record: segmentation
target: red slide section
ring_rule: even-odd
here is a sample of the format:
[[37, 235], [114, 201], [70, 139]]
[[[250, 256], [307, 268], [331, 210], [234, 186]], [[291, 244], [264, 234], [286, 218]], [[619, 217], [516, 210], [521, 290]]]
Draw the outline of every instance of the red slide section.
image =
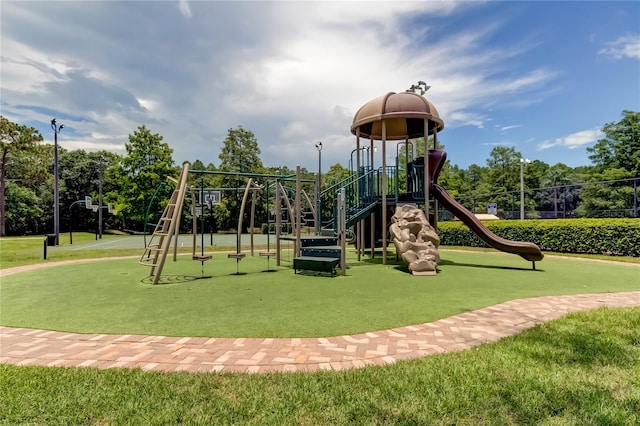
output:
[[469, 211], [452, 197], [439, 185], [433, 184], [432, 189], [434, 196], [452, 213], [488, 244], [498, 250], [518, 255], [528, 261], [534, 262], [542, 260], [544, 256], [539, 247], [535, 244], [528, 242], [511, 241], [500, 237], [494, 234]]

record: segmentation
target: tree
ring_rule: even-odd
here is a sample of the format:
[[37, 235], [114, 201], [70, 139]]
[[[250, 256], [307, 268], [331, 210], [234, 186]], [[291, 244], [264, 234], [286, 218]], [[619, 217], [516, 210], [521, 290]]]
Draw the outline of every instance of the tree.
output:
[[167, 184], [158, 192], [156, 200], [161, 200], [154, 204], [150, 218], [145, 217], [147, 209], [154, 193], [161, 183], [166, 182], [168, 176], [176, 177], [178, 173], [172, 158], [173, 151], [167, 143], [163, 142], [163, 137], [157, 133], [153, 133], [143, 125], [129, 135], [129, 143], [125, 144], [127, 154], [123, 157], [122, 162], [111, 171], [113, 178], [118, 181], [120, 188], [119, 199], [117, 207], [122, 218], [124, 226], [130, 226], [141, 230], [145, 220], [157, 221], [170, 197], [173, 189]]
[[488, 181], [490, 188], [489, 193], [493, 194], [491, 202], [497, 203], [499, 209], [505, 210], [507, 206], [512, 212], [519, 208], [519, 195], [520, 181], [519, 177], [520, 171], [520, 160], [522, 157], [521, 153], [515, 150], [515, 147], [497, 146], [491, 150], [490, 156], [487, 160], [488, 172]]
[[39, 199], [33, 190], [27, 187], [19, 185], [16, 183], [9, 181], [6, 186], [6, 191], [7, 199], [11, 200], [11, 208], [7, 209], [6, 213], [7, 219], [7, 233], [13, 235], [35, 234], [39, 232], [44, 224], [42, 218], [43, 212], [39, 205]]
[[[567, 184], [571, 182], [571, 177], [572, 169], [568, 166], [562, 163], [558, 163], [555, 165], [550, 167], [543, 178], [540, 186], [545, 188], [536, 194], [540, 210], [553, 210], [553, 217], [558, 219], [558, 210], [560, 198], [559, 193], [559, 187]], [[563, 190], [563, 200], [567, 195], [567, 189], [566, 186]], [[551, 194], [549, 194], [549, 187], [551, 187]], [[563, 206], [567, 203], [564, 201]]]
[[258, 146], [258, 142], [253, 132], [244, 129], [241, 125], [234, 129], [229, 129], [226, 137], [219, 157], [221, 161], [220, 169], [224, 171], [251, 173], [260, 173], [264, 167], [259, 156], [261, 152]]
[[[54, 144], [36, 144], [28, 149], [13, 152], [10, 166], [7, 170], [6, 180], [7, 184], [6, 193], [6, 204], [5, 214], [7, 219], [6, 226], [6, 234], [15, 234], [14, 228], [11, 223], [17, 216], [13, 214], [14, 207], [18, 207], [14, 202], [13, 195], [19, 196], [27, 193], [19, 192], [7, 189], [10, 181], [36, 196], [34, 197], [29, 196], [23, 199], [35, 203], [40, 216], [29, 223], [30, 228], [26, 233], [47, 232], [47, 226], [52, 227], [53, 221], [53, 193], [52, 189], [54, 184], [53, 169]], [[62, 153], [64, 148], [59, 148]]]
[[588, 147], [589, 157], [596, 166], [596, 172], [600, 173], [606, 169], [620, 169], [626, 172], [627, 177], [640, 177], [640, 112], [635, 112], [627, 110], [622, 112], [623, 118], [619, 121], [606, 124], [602, 129], [605, 138], [601, 139], [592, 147]]
[[35, 143], [44, 140], [36, 128], [19, 125], [10, 121], [1, 115], [0, 117], [0, 212], [0, 236], [6, 236], [6, 210], [5, 199], [6, 179], [8, 170], [11, 166], [12, 158], [17, 155], [22, 151], [28, 150], [35, 145]]
[[592, 183], [585, 187], [581, 194], [582, 201], [578, 207], [578, 214], [588, 216], [601, 215], [603, 211], [619, 210], [618, 214], [624, 215], [626, 211], [632, 211], [634, 195], [631, 186], [619, 180], [633, 178], [640, 178], [640, 113], [626, 110], [622, 112], [623, 118], [619, 121], [606, 124], [602, 129], [605, 137], [601, 139], [592, 147], [587, 148], [591, 160], [594, 164], [589, 181], [594, 182], [607, 182], [605, 183]]
[[[93, 205], [99, 205], [99, 188], [102, 183], [102, 205], [106, 206], [109, 202], [116, 202], [118, 198], [119, 188], [114, 184], [113, 175], [109, 170], [111, 166], [119, 164], [122, 158], [118, 155], [107, 151], [92, 152], [88, 153], [83, 150], [75, 150], [71, 151], [63, 151], [60, 156], [62, 190], [61, 203], [61, 213], [63, 225], [78, 230], [98, 229], [97, 222], [99, 215], [90, 213], [79, 207], [71, 210], [70, 206], [76, 201], [83, 200], [87, 196], [91, 196]], [[103, 223], [114, 222], [110, 217], [103, 208]]]
[[338, 163], [336, 163], [330, 167], [328, 171], [324, 175], [322, 185], [324, 190], [331, 189], [325, 193], [322, 199], [322, 218], [325, 219], [334, 217], [334, 209], [336, 201], [336, 192], [340, 190], [336, 185], [349, 177], [351, 171]]
[[629, 172], [621, 168], [606, 169], [601, 173], [593, 175], [597, 176], [596, 180], [589, 183], [583, 187], [580, 193], [580, 202], [576, 210], [579, 216], [594, 217], [613, 216], [626, 216], [631, 214], [633, 202], [633, 188], [626, 182], [621, 180], [627, 177]]
[[[219, 168], [222, 171], [230, 172], [253, 173], [262, 173], [264, 168], [261, 160], [259, 156], [261, 152], [255, 135], [249, 130], [244, 129], [241, 125], [234, 129], [229, 129], [222, 148], [219, 158], [221, 161]], [[220, 226], [225, 229], [234, 229], [237, 227], [242, 191], [249, 178], [229, 175], [222, 178], [222, 185], [226, 188], [237, 188], [237, 193], [223, 199], [222, 203], [231, 215], [226, 217], [219, 216], [215, 218], [220, 220]], [[262, 208], [257, 214], [261, 215], [265, 214]], [[259, 179], [253, 179], [259, 183], [264, 183]], [[243, 224], [248, 224], [249, 220], [243, 220]], [[245, 214], [251, 214], [247, 210]]]

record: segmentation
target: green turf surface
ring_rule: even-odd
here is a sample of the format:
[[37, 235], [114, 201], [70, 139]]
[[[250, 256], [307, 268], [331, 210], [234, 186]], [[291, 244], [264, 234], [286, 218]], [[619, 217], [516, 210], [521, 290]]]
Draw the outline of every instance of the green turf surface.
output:
[[[144, 236], [117, 235], [105, 234], [102, 239], [96, 240], [95, 234], [79, 232], [73, 234], [73, 244], [69, 244], [68, 234], [60, 234], [60, 246], [48, 247], [47, 254], [47, 261], [43, 260], [43, 237], [37, 236], [15, 237], [0, 237], [0, 269], [5, 269], [17, 266], [86, 258], [96, 258], [115, 257], [129, 255], [141, 255], [144, 245]], [[212, 246], [209, 234], [204, 235], [204, 246], [206, 251], [230, 251], [235, 250], [236, 238], [235, 234], [214, 234]], [[619, 262], [636, 263], [640, 264], [640, 257], [595, 255], [591, 254], [573, 254], [561, 253], [562, 256], [576, 256], [593, 259], [612, 260]], [[178, 252], [190, 253], [193, 239], [191, 235], [184, 234], [180, 236]], [[256, 250], [264, 250], [267, 246], [267, 240], [266, 235], [254, 234], [254, 245]], [[489, 252], [496, 253], [494, 249], [488, 248], [466, 247], [444, 247], [463, 249], [469, 251]], [[250, 238], [249, 234], [242, 234], [242, 251], [248, 251], [250, 247]], [[283, 249], [292, 249], [292, 241], [282, 241]], [[275, 238], [272, 234], [268, 240], [270, 249], [274, 250]], [[197, 251], [199, 251], [203, 236], [199, 235], [196, 239]]]
[[164, 271], [164, 284], [153, 286], [147, 277], [148, 269], [133, 260], [113, 260], [49, 268], [3, 277], [0, 286], [1, 325], [93, 333], [108, 333], [232, 337], [300, 337], [342, 335], [426, 322], [513, 299], [544, 295], [639, 290], [640, 267], [586, 262], [562, 258], [548, 258], [538, 264], [538, 270], [532, 271], [529, 263], [516, 256], [496, 253], [442, 251], [441, 273], [434, 277], [419, 277], [408, 274], [403, 265], [380, 265], [380, 260], [356, 262], [350, 253], [348, 276], [332, 278], [325, 276], [296, 275], [287, 267], [275, 268], [273, 259], [270, 265], [277, 272], [261, 272], [267, 268], [267, 259], [249, 256], [238, 265], [242, 275], [234, 275], [237, 263], [221, 253], [205, 264], [205, 274], [212, 278], [200, 279], [201, 265], [186, 256], [179, 256], [177, 262], [168, 261]]
[[383, 425], [636, 425], [640, 424], [640, 309], [602, 309], [576, 313], [491, 344], [458, 353], [432, 356], [387, 366], [340, 372], [278, 373], [265, 375], [164, 373], [117, 369], [22, 367], [0, 364], [0, 424], [77, 425], [169, 425], [182, 424], [215, 425]]

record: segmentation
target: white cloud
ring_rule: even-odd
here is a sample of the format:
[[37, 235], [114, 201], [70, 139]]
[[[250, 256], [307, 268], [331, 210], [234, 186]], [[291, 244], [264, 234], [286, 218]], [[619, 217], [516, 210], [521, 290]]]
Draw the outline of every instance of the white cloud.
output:
[[629, 35], [627, 36], [620, 37], [614, 41], [605, 43], [606, 47], [600, 50], [598, 53], [604, 55], [613, 57], [615, 59], [621, 59], [626, 57], [636, 59], [640, 59], [640, 35]]
[[[434, 86], [427, 94], [445, 120], [446, 127], [471, 126], [481, 128], [491, 119], [488, 106], [497, 107], [515, 94], [520, 101], [539, 96], [539, 90], [555, 77], [555, 71], [538, 65], [513, 73], [501, 73], [513, 59], [527, 51], [528, 46], [488, 47], [488, 39], [501, 27], [492, 20], [436, 33], [431, 23], [440, 18], [483, 5], [477, 2], [190, 2], [181, 0], [177, 6], [184, 19], [176, 19], [175, 2], [88, 2], [66, 3], [63, 9], [52, 3], [12, 2], [3, 5], [2, 30], [2, 90], [3, 114], [47, 123], [53, 109], [80, 141], [90, 142], [94, 135], [110, 135], [111, 139], [94, 138], [97, 144], [123, 145], [127, 135], [143, 124], [162, 135], [174, 150], [175, 161], [202, 159], [206, 164], [217, 154], [228, 128], [241, 125], [257, 134], [265, 164], [315, 163], [314, 142], [323, 140], [323, 164], [344, 163], [354, 145], [349, 129], [354, 112], [366, 102], [389, 91], [402, 91], [420, 79]], [[419, 25], [409, 25], [406, 19], [421, 17]]]
[[68, 139], [60, 136], [59, 145], [68, 150], [83, 150], [91, 152], [104, 150], [117, 153], [121, 155], [127, 153], [124, 144], [104, 142], [100, 142], [95, 140], [73, 139]]
[[522, 125], [508, 125], [510, 126], [505, 126], [500, 128], [500, 131], [507, 131], [513, 129], [522, 127]]
[[558, 138], [552, 141], [548, 140], [542, 142], [537, 146], [538, 150], [542, 150], [558, 146], [561, 147], [566, 147], [570, 149], [579, 148], [596, 141], [603, 137], [602, 131], [598, 128], [590, 129], [576, 132], [564, 137]]
[[309, 129], [307, 125], [303, 122], [296, 121], [287, 124], [281, 131], [281, 135], [286, 138], [298, 139], [303, 138], [309, 138]]
[[186, 18], [192, 18], [192, 13], [188, 0], [179, 0], [179, 9], [182, 15]]
[[511, 142], [485, 142], [487, 143], [483, 143], [480, 145], [487, 146], [510, 146], [514, 144]]

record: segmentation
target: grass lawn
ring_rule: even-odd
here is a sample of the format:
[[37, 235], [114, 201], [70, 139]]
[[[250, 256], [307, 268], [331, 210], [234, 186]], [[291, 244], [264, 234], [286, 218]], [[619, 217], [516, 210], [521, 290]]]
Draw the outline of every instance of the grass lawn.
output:
[[[165, 373], [115, 369], [22, 367], [0, 364], [0, 424], [254, 424], [259, 425], [412, 424], [455, 424], [640, 425], [640, 309], [604, 309], [572, 314], [500, 341], [460, 352], [351, 371], [262, 375]], [[347, 277], [294, 275], [288, 261], [275, 272], [261, 272], [268, 267], [265, 259], [248, 257], [239, 264], [241, 275], [234, 275], [237, 264], [221, 253], [205, 264], [206, 279], [200, 279], [200, 264], [184, 256], [166, 264], [164, 284], [152, 286], [146, 278], [149, 270], [132, 259], [60, 266], [3, 277], [0, 281], [0, 324], [74, 331], [229, 337], [254, 336], [322, 336], [354, 333], [429, 321], [511, 299], [541, 295], [639, 290], [640, 267], [546, 257], [534, 272], [520, 257], [481, 250], [463, 253], [443, 250], [441, 271], [437, 277], [412, 277], [400, 265], [350, 259]], [[42, 262], [42, 238], [0, 239], [1, 268]], [[141, 254], [141, 250], [56, 251], [54, 260]]]
[[372, 367], [353, 371], [261, 375], [162, 373], [113, 369], [23, 367], [0, 365], [0, 424], [44, 424], [48, 425], [101, 424], [161, 425], [170, 424], [316, 425], [372, 424], [428, 425], [513, 425], [534, 424], [557, 425], [640, 425], [640, 309], [603, 309], [572, 314], [492, 344], [483, 345], [467, 351], [407, 361], [384, 367]]
[[[56, 247], [48, 247], [47, 254], [47, 260], [43, 260], [44, 237], [38, 236], [30, 236], [26, 237], [6, 237], [0, 238], [0, 268], [5, 269], [17, 266], [73, 259], [97, 257], [111, 257], [131, 255], [141, 255], [142, 249], [108, 250], [100, 250], [64, 251], [60, 250]], [[73, 234], [74, 245], [96, 240], [94, 234], [77, 232]], [[68, 235], [60, 234], [60, 242], [61, 246], [68, 246]], [[115, 239], [120, 237], [115, 235], [103, 235], [103, 240]]]
[[290, 266], [275, 268], [273, 259], [270, 265], [276, 272], [261, 272], [267, 268], [266, 258], [248, 257], [239, 263], [240, 275], [234, 275], [237, 263], [221, 253], [205, 264], [205, 274], [212, 278], [200, 279], [202, 266], [185, 255], [165, 265], [165, 284], [152, 286], [147, 278], [148, 269], [138, 264], [136, 259], [106, 261], [49, 268], [3, 277], [0, 286], [0, 325], [92, 333], [110, 333], [188, 336], [241, 337], [316, 337], [358, 333], [432, 321], [455, 314], [518, 298], [547, 295], [638, 290], [640, 270], [637, 266], [582, 262], [565, 258], [548, 258], [537, 264], [539, 270], [531, 271], [529, 263], [516, 256], [498, 253], [442, 251], [441, 272], [435, 277], [417, 277], [406, 273], [405, 267], [392, 263], [383, 267], [380, 257], [359, 262], [350, 254], [348, 275], [335, 278], [294, 274]]

